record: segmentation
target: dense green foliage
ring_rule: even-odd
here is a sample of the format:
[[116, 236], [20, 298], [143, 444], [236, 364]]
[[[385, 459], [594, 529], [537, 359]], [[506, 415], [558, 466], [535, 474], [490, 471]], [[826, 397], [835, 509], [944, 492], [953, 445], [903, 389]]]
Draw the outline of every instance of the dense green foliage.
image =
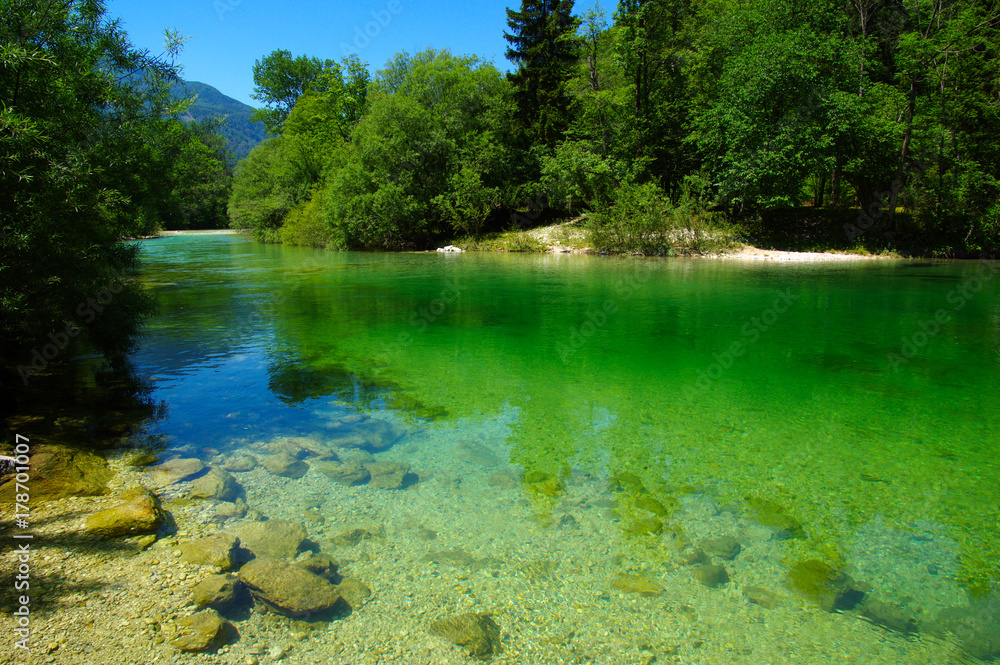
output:
[[[68, 359], [79, 346], [102, 354], [115, 366], [123, 365], [141, 323], [154, 307], [151, 298], [130, 278], [137, 266], [137, 247], [122, 240], [148, 234], [163, 225], [185, 226], [206, 218], [218, 225], [229, 188], [222, 146], [211, 125], [185, 124], [177, 118], [184, 108], [170, 97], [169, 86], [178, 76], [171, 64], [133, 48], [117, 23], [107, 20], [100, 0], [51, 3], [0, 1], [2, 45], [0, 49], [0, 359], [5, 367], [16, 367], [16, 375], [3, 377], [2, 383], [21, 386], [52, 362]], [[171, 38], [167, 53], [175, 56], [180, 40]]]
[[[276, 52], [267, 59], [268, 98], [286, 109], [278, 139], [284, 147], [264, 146], [240, 172], [230, 209], [234, 225], [275, 239], [290, 210], [306, 233], [284, 233], [285, 240], [361, 248], [425, 247], [448, 236], [473, 237], [583, 214], [595, 250], [648, 253], [708, 247], [712, 238], [728, 243], [734, 222], [755, 240], [765, 242], [795, 218], [781, 211], [800, 210], [806, 235], [828, 247], [905, 248], [914, 252], [962, 255], [995, 251], [1000, 237], [1000, 57], [998, 4], [967, 0], [904, 0], [852, 3], [816, 0], [805, 5], [764, 0], [621, 0], [609, 27], [598, 5], [576, 18], [568, 1], [524, 0], [519, 10], [508, 10], [508, 57], [518, 68], [504, 78], [489, 64], [439, 51], [399, 55], [371, 78], [343, 75], [337, 64]], [[357, 84], [345, 98], [356, 101], [348, 114], [337, 100], [348, 77]], [[323, 201], [299, 209], [317, 195]], [[332, 89], [332, 102], [318, 95]]]

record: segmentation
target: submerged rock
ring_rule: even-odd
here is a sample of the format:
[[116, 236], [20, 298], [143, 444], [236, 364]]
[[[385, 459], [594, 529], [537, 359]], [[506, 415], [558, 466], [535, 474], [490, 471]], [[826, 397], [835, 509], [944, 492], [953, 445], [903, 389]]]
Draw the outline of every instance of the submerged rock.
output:
[[295, 562], [296, 565], [312, 573], [325, 578], [335, 583], [339, 580], [338, 572], [339, 562], [328, 555], [323, 553], [317, 554], [309, 552]]
[[620, 590], [625, 593], [634, 593], [646, 596], [653, 596], [662, 593], [664, 587], [655, 579], [637, 575], [623, 575], [612, 581], [612, 586]]
[[280, 519], [275, 519], [264, 522], [247, 522], [239, 525], [232, 531], [240, 540], [243, 546], [258, 556], [267, 556], [290, 559], [296, 556], [301, 546], [308, 536], [308, 532], [302, 524]]
[[150, 468], [149, 473], [152, 480], [158, 485], [167, 486], [189, 479], [203, 472], [206, 466], [201, 460], [190, 458], [177, 458]]
[[197, 609], [212, 608], [218, 610], [224, 610], [234, 604], [239, 597], [242, 586], [236, 577], [229, 575], [211, 575], [201, 581], [192, 588], [192, 602]]
[[457, 645], [463, 647], [473, 656], [480, 658], [488, 658], [498, 653], [501, 647], [500, 628], [488, 614], [467, 613], [446, 618], [432, 622], [428, 631], [433, 635], [445, 638]]
[[710, 563], [694, 564], [691, 570], [694, 578], [703, 585], [710, 588], [716, 588], [729, 582], [729, 577], [725, 568], [720, 565]]
[[309, 465], [305, 462], [298, 459], [287, 453], [283, 453], [265, 458], [262, 463], [266, 470], [273, 475], [295, 479], [299, 479], [306, 475], [309, 469]]
[[155, 530], [163, 524], [165, 518], [158, 499], [145, 488], [137, 487], [121, 495], [122, 503], [107, 509], [99, 511], [89, 516], [86, 522], [87, 531], [94, 534], [110, 537], [135, 535]]
[[491, 450], [485, 446], [476, 442], [465, 441], [454, 444], [453, 453], [455, 457], [470, 464], [486, 468], [496, 467], [500, 462], [500, 458]]
[[[30, 458], [31, 478], [31, 499], [55, 499], [73, 496], [91, 496], [107, 494], [107, 483], [113, 475], [103, 457], [91, 451], [73, 449], [66, 446], [51, 444], [39, 444]], [[8, 482], [0, 487], [0, 500], [6, 505], [13, 505], [16, 492], [16, 483]]]
[[250, 591], [254, 598], [280, 614], [295, 617], [302, 617], [331, 610], [340, 600], [341, 596], [336, 587], [327, 580], [304, 569], [273, 557], [261, 556], [243, 566], [239, 573], [239, 579]]
[[733, 560], [741, 551], [741, 546], [735, 537], [729, 535], [718, 537], [705, 540], [700, 543], [701, 549], [709, 555], [718, 557], [727, 560]]
[[346, 486], [355, 486], [362, 485], [368, 482], [371, 477], [371, 473], [362, 464], [355, 462], [342, 463], [327, 461], [313, 462], [313, 467], [320, 473], [327, 476], [336, 483]]
[[230, 623], [222, 619], [218, 612], [212, 609], [208, 609], [190, 616], [179, 619], [174, 623], [173, 628], [176, 635], [170, 640], [169, 644], [183, 652], [192, 652], [213, 651], [230, 639], [236, 629]]
[[372, 476], [368, 483], [369, 487], [380, 489], [403, 489], [407, 483], [407, 477], [410, 471], [410, 465], [403, 463], [386, 461], [384, 462], [373, 462], [365, 464], [365, 467]]
[[191, 541], [180, 543], [178, 547], [181, 553], [180, 559], [184, 562], [196, 565], [214, 566], [224, 571], [232, 569], [235, 553], [238, 543], [237, 539], [233, 535], [218, 534]]
[[193, 498], [206, 498], [229, 502], [234, 501], [243, 490], [232, 475], [221, 469], [214, 467], [210, 467], [209, 471], [205, 474], [193, 481], [189, 495]]
[[359, 611], [371, 595], [371, 590], [362, 582], [356, 578], [348, 577], [343, 579], [340, 583], [336, 585], [336, 590], [352, 611]]
[[775, 539], [792, 539], [805, 537], [805, 533], [800, 522], [786, 513], [784, 508], [775, 502], [758, 497], [750, 496], [746, 501], [750, 516], [762, 524], [773, 529]]
[[332, 538], [331, 541], [334, 545], [341, 547], [351, 547], [356, 545], [363, 540], [379, 537], [382, 535], [382, 530], [377, 528], [375, 532], [365, 528], [354, 528], [343, 532]]
[[767, 609], [773, 609], [778, 606], [780, 601], [776, 595], [770, 591], [762, 587], [756, 586], [748, 586], [743, 589], [743, 596], [750, 602], [761, 606]]
[[829, 612], [840, 610], [851, 610], [864, 599], [866, 590], [848, 575], [819, 560], [814, 559], [798, 563], [792, 566], [788, 574], [788, 582], [790, 586], [818, 604], [823, 609]]
[[228, 471], [242, 473], [251, 471], [257, 467], [259, 463], [256, 457], [247, 453], [240, 453], [227, 458], [223, 466]]

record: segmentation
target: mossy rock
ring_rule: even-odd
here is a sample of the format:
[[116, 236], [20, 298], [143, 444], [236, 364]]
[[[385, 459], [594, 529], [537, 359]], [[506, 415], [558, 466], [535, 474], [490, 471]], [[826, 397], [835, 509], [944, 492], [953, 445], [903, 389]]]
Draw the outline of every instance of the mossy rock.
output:
[[432, 623], [429, 628], [429, 632], [433, 635], [445, 638], [457, 645], [465, 648], [470, 655], [482, 659], [488, 659], [500, 651], [501, 645], [500, 628], [490, 616], [483, 614], [468, 613], [441, 619]]
[[770, 500], [752, 496], [746, 498], [746, 504], [753, 518], [762, 524], [775, 530], [779, 539], [792, 539], [805, 537], [805, 533], [800, 522], [786, 513], [785, 509], [779, 504]]
[[649, 511], [660, 517], [668, 517], [674, 513], [678, 507], [678, 502], [671, 497], [666, 499], [666, 504], [654, 497], [649, 495], [642, 495], [636, 498], [635, 503], [636, 507]]
[[864, 598], [867, 590], [853, 580], [850, 576], [818, 559], [813, 559], [793, 564], [787, 575], [789, 586], [798, 591], [825, 610], [829, 612], [854, 609]]
[[648, 490], [643, 484], [641, 480], [636, 474], [626, 471], [621, 471], [612, 476], [609, 483], [612, 491], [627, 491], [634, 494], [641, 495], [648, 494]]
[[554, 498], [562, 495], [565, 490], [565, 485], [560, 479], [550, 477], [542, 481], [527, 484], [527, 488], [533, 492], [541, 495]]
[[630, 536], [651, 535], [661, 534], [663, 528], [663, 522], [657, 518], [643, 518], [634, 521], [626, 528], [625, 533]]

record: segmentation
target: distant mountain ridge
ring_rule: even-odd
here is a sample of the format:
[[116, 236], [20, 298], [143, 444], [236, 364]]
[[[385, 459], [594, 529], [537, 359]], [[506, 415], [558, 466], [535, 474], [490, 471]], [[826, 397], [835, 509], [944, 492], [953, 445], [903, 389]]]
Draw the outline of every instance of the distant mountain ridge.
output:
[[228, 147], [237, 161], [241, 160], [267, 136], [262, 123], [250, 121], [250, 116], [254, 109], [248, 105], [225, 95], [211, 85], [193, 81], [183, 81], [174, 85], [172, 93], [177, 97], [196, 95], [196, 99], [183, 119], [197, 121], [216, 116], [226, 116], [226, 122], [219, 128], [219, 133], [228, 140]]

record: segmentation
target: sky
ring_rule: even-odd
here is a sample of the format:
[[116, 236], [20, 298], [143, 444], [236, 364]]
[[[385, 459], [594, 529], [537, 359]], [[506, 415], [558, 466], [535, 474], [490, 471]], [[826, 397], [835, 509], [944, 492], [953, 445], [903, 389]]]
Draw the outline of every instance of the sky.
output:
[[[519, 8], [519, 0], [437, 0], [381, 0], [329, 1], [315, 0], [280, 2], [273, 0], [170, 0], [162, 3], [145, 0], [107, 0], [108, 18], [120, 18], [132, 44], [156, 55], [164, 53], [164, 29], [175, 29], [188, 39], [179, 58], [183, 79], [210, 84], [225, 94], [254, 107], [260, 104], [251, 98], [253, 90], [252, 64], [277, 49], [288, 49], [292, 54], [339, 60], [354, 52], [375, 71], [399, 51], [416, 52], [430, 47], [448, 49], [455, 54], [476, 54], [506, 72], [511, 67], [504, 55], [507, 45], [503, 35], [506, 25], [505, 7]], [[575, 13], [581, 13], [592, 4], [579, 1]]]

